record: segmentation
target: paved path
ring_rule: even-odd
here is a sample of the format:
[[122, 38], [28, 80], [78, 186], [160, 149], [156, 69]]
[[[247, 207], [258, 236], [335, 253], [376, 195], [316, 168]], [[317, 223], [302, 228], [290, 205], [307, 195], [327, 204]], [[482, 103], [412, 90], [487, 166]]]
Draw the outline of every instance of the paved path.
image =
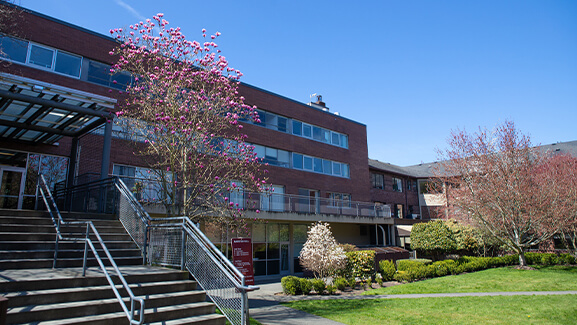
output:
[[280, 305], [279, 303], [300, 300], [368, 299], [402, 299], [436, 297], [456, 297], [479, 296], [506, 296], [529, 295], [556, 295], [577, 294], [577, 291], [541, 291], [519, 292], [488, 292], [466, 293], [445, 293], [423, 294], [376, 295], [348, 296], [345, 295], [328, 296], [318, 296], [314, 295], [308, 296], [292, 296], [274, 295], [283, 291], [280, 282], [266, 284], [259, 285], [261, 289], [253, 292], [249, 293], [250, 316], [265, 325], [306, 325], [310, 324], [321, 325], [336, 325], [343, 324], [338, 322]]

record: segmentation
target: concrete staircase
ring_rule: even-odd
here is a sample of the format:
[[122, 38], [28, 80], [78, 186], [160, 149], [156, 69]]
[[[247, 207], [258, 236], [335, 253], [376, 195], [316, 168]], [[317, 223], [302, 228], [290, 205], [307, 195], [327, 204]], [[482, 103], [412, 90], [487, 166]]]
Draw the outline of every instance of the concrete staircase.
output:
[[[86, 276], [82, 277], [83, 242], [59, 242], [58, 269], [52, 269], [55, 231], [48, 214], [31, 211], [0, 210], [0, 294], [8, 299], [7, 324], [127, 324], [128, 320], [101, 270], [96, 267], [89, 268]], [[106, 215], [75, 215], [62, 216], [68, 221], [74, 219], [91, 219], [94, 223], [134, 293], [138, 297], [145, 298], [145, 324], [225, 324], [225, 318], [215, 313], [215, 305], [206, 301], [205, 293], [197, 289], [197, 283], [189, 279], [189, 273], [165, 268], [142, 266], [141, 253], [119, 222]], [[66, 227], [67, 234], [85, 234], [83, 227]], [[97, 265], [92, 256], [88, 263]], [[121, 282], [115, 277], [115, 283]]]

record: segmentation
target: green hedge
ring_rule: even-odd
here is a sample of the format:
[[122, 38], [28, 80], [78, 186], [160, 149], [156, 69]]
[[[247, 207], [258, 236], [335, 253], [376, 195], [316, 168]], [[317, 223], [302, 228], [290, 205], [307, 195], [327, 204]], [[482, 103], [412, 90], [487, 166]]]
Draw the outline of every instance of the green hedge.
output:
[[428, 259], [400, 259], [396, 261], [397, 270], [402, 271], [404, 271], [415, 266], [416, 265], [427, 265], [431, 263], [432, 261]]
[[393, 277], [394, 277], [396, 271], [395, 264], [390, 260], [381, 260], [380, 262], [379, 260], [379, 265], [382, 278], [383, 281], [390, 281], [394, 279]]
[[[509, 255], [498, 257], [478, 257], [464, 256], [456, 260], [448, 260], [438, 261], [431, 264], [429, 260], [420, 261], [416, 260], [397, 260], [397, 272], [392, 276], [395, 280], [403, 282], [410, 282], [428, 278], [457, 274], [468, 272], [473, 272], [495, 267], [501, 267], [511, 265], [516, 265], [520, 262], [518, 255]], [[575, 257], [569, 254], [537, 253], [525, 253], [527, 263], [531, 265], [552, 265], [575, 264], [576, 260]]]

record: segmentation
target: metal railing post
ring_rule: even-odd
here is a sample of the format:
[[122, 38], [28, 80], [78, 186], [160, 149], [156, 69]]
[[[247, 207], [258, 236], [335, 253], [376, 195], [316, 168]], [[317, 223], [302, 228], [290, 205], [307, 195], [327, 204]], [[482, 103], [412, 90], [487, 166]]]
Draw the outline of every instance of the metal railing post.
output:
[[86, 231], [85, 244], [83, 260], [83, 271], [82, 276], [84, 277], [86, 274], [87, 262], [88, 248], [89, 234], [89, 226], [87, 223], [86, 227]]
[[184, 227], [182, 227], [182, 231], [181, 250], [181, 270], [183, 270], [185, 269], [186, 251], [185, 253], [186, 241], [186, 235]]

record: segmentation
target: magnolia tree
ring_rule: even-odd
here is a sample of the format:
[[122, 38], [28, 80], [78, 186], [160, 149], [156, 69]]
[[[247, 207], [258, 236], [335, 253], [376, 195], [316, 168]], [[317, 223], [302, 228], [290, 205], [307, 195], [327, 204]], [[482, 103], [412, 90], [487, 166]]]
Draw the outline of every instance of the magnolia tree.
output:
[[135, 154], [139, 155], [161, 181], [165, 197], [164, 202], [169, 214], [188, 216], [196, 220], [209, 216], [238, 219], [248, 205], [242, 191], [259, 192], [265, 188], [266, 181], [262, 176], [259, 161], [251, 145], [247, 144], [239, 121], [246, 119], [259, 120], [255, 109], [245, 104], [238, 92], [238, 81], [242, 73], [230, 67], [213, 40], [221, 33], [209, 36], [203, 31], [204, 43], [187, 40], [179, 28], [169, 28], [169, 23], [159, 14], [150, 19], [130, 26], [128, 30], [116, 29], [109, 31], [121, 44], [110, 54], [118, 58], [110, 73], [129, 72], [133, 77], [133, 82], [126, 89], [126, 100], [117, 113], [126, 135], [133, 141]]
[[512, 122], [507, 122], [492, 132], [481, 130], [477, 133], [453, 132], [449, 142], [449, 148], [441, 155], [442, 161], [436, 171], [437, 182], [447, 185], [447, 195], [451, 216], [485, 229], [509, 249], [519, 254], [519, 266], [527, 266], [524, 254], [527, 249], [548, 240], [562, 229], [569, 220], [567, 212], [568, 199], [566, 190], [551, 185], [556, 173], [547, 155], [533, 148], [529, 138], [518, 131]]
[[318, 222], [309, 227], [307, 235], [307, 239], [299, 255], [300, 264], [305, 268], [314, 272], [316, 276], [323, 278], [335, 274], [335, 272], [344, 268], [347, 260], [344, 250], [340, 247], [334, 238], [328, 223]]

